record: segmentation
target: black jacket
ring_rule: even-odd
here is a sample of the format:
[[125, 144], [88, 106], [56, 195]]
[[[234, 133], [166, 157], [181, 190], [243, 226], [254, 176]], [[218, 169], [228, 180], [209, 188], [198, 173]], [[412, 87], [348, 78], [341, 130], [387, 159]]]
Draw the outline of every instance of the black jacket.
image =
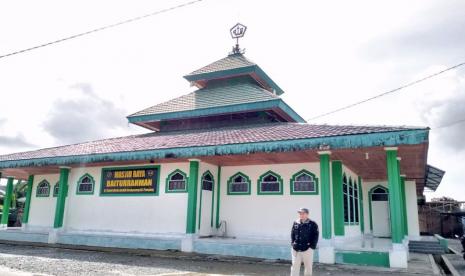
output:
[[294, 250], [299, 251], [305, 251], [309, 248], [315, 249], [317, 245], [318, 241], [319, 235], [318, 225], [314, 221], [310, 220], [303, 222], [299, 220], [294, 222], [292, 228], [291, 232], [291, 236], [292, 246]]

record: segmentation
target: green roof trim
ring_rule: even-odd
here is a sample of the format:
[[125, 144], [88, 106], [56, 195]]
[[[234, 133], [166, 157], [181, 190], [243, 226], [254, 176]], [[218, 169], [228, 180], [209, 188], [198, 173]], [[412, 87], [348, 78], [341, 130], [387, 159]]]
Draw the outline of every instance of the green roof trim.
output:
[[306, 121], [281, 99], [277, 98], [277, 99], [265, 101], [245, 103], [223, 106], [219, 106], [199, 109], [180, 111], [163, 113], [134, 116], [134, 115], [127, 117], [128, 121], [131, 123], [166, 120], [171, 119], [176, 119], [197, 117], [221, 114], [235, 113], [256, 110], [262, 110], [276, 108], [280, 108], [292, 118], [295, 122], [304, 123]]
[[416, 129], [412, 130], [392, 131], [364, 134], [356, 134], [325, 137], [258, 142], [205, 146], [183, 147], [135, 151], [92, 154], [67, 156], [48, 157], [28, 159], [0, 161], [0, 168], [10, 168], [36, 166], [51, 165], [63, 165], [81, 163], [87, 163], [107, 161], [116, 161], [145, 160], [166, 158], [166, 156], [171, 156], [175, 158], [180, 158], [200, 156], [226, 155], [235, 154], [245, 154], [259, 152], [277, 152], [294, 151], [310, 149], [317, 149], [322, 145], [329, 146], [330, 149], [355, 148], [383, 146], [414, 145], [428, 142], [428, 129]]
[[218, 79], [231, 76], [249, 74], [255, 73], [258, 77], [264, 81], [274, 90], [277, 95], [283, 94], [284, 92], [263, 70], [257, 65], [252, 65], [243, 67], [211, 72], [203, 73], [192, 75], [187, 75], [183, 77], [190, 82], [193, 82], [201, 80], [205, 80]]

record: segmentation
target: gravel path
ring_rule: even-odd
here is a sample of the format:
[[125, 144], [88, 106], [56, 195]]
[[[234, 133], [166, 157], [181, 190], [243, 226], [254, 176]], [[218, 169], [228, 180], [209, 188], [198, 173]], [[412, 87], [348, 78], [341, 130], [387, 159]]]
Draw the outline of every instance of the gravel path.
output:
[[[249, 260], [219, 261], [213, 256], [189, 255], [173, 252], [162, 252], [154, 256], [142, 256], [125, 253], [102, 252], [19, 245], [0, 244], [0, 275], [9, 276], [42, 275], [90, 275], [94, 276], [103, 275], [289, 275], [289, 264], [285, 263], [261, 262], [253, 262]], [[384, 269], [366, 270], [361, 270], [348, 266], [328, 266], [316, 265], [314, 275], [392, 275], [392, 273]]]

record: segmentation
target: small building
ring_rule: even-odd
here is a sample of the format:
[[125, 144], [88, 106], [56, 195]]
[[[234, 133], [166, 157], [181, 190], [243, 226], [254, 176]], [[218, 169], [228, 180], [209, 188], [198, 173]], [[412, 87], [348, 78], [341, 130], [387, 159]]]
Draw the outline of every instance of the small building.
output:
[[419, 239], [417, 197], [423, 194], [427, 161], [429, 128], [423, 127], [331, 125], [309, 124], [280, 97], [284, 92], [260, 66], [250, 60], [236, 47], [233, 52], [222, 58], [183, 77], [198, 89], [191, 93], [147, 108], [127, 117], [129, 122], [148, 129], [146, 134], [114, 138], [4, 155], [0, 156], [0, 171], [8, 180], [3, 212], [8, 212], [14, 179], [29, 180], [22, 228], [7, 227], [4, 219], [0, 239], [89, 246], [178, 250], [194, 252], [276, 259], [290, 259], [290, 229], [298, 208], [307, 207], [313, 220], [320, 226], [320, 240], [314, 260], [324, 263], [346, 263], [398, 267], [407, 267], [408, 239]]

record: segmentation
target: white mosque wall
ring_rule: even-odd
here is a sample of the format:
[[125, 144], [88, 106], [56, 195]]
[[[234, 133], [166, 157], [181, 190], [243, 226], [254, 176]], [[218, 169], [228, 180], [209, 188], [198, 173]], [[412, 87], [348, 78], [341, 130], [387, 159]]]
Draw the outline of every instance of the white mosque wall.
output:
[[[222, 166], [221, 176], [220, 219], [226, 222], [227, 228], [227, 235], [239, 238], [282, 239], [286, 240], [290, 238], [290, 232], [293, 221], [297, 218], [296, 209], [303, 207], [309, 208], [310, 214], [310, 218], [318, 224], [321, 232], [321, 190], [320, 167], [319, 163], [300, 163], [296, 164], [279, 164], [263, 165], [241, 166]], [[293, 175], [303, 169], [309, 171], [317, 177], [319, 181], [319, 191], [318, 195], [290, 195], [290, 180]], [[260, 176], [270, 170], [281, 176], [283, 181], [283, 195], [257, 195], [257, 182]], [[230, 177], [238, 172], [241, 172], [249, 177], [251, 181], [251, 191], [250, 195], [227, 195], [227, 183]]]

